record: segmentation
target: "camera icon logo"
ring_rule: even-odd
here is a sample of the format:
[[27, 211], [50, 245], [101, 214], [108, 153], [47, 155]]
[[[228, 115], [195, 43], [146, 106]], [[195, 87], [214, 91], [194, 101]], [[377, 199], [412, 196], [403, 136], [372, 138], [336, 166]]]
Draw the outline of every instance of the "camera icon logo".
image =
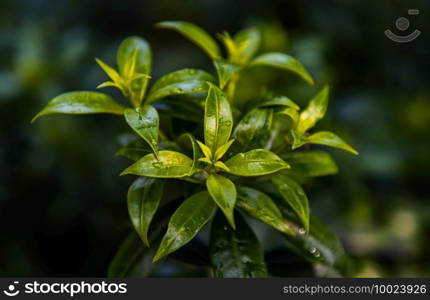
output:
[[8, 288], [3, 291], [4, 294], [8, 296], [13, 297], [19, 294], [20, 292], [16, 287], [19, 283], [19, 281], [14, 281], [14, 283], [9, 285]]
[[[401, 35], [398, 35], [394, 33], [389, 29], [388, 29], [383, 33], [390, 39], [398, 43], [407, 43], [412, 41], [416, 39], [421, 33], [422, 32], [416, 29], [411, 33], [405, 36]], [[401, 31], [404, 31], [408, 29], [410, 25], [410, 23], [408, 19], [404, 17], [400, 17], [396, 20], [395, 24], [396, 28]], [[417, 9], [409, 9], [408, 11], [408, 15], [417, 15], [419, 14], [419, 10]]]

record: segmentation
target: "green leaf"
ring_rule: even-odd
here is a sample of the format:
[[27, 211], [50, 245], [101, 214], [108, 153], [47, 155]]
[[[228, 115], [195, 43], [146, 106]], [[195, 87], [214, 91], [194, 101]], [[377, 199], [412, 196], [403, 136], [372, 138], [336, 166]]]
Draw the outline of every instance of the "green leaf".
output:
[[249, 216], [266, 224], [285, 234], [295, 234], [284, 219], [281, 213], [276, 205], [269, 196], [257, 190], [247, 187], [238, 187], [238, 198], [236, 206], [241, 210], [248, 214]]
[[147, 277], [150, 273], [154, 265], [151, 262], [150, 258], [153, 252], [153, 249], [145, 247], [137, 233], [133, 231], [127, 237], [121, 245], [110, 264], [107, 275], [110, 278], [139, 277]]
[[190, 40], [198, 46], [203, 50], [213, 59], [217, 59], [220, 55], [219, 48], [214, 39], [205, 31], [201, 28], [191, 23], [186, 22], [182, 21], [167, 21], [156, 24], [157, 27], [170, 29], [174, 30], [178, 32]]
[[274, 52], [270, 53], [263, 54], [257, 57], [251, 61], [250, 66], [268, 66], [282, 69], [290, 71], [298, 75], [308, 83], [312, 85], [314, 84], [312, 77], [309, 74], [300, 62], [291, 56], [283, 53]]
[[289, 206], [285, 201], [281, 200], [276, 202], [284, 217], [291, 221], [291, 226], [296, 226], [295, 231], [299, 232], [295, 236], [285, 235], [285, 237], [290, 243], [295, 251], [301, 255], [310, 262], [325, 265], [336, 271], [340, 276], [352, 276], [355, 267], [354, 262], [346, 253], [341, 243], [335, 234], [315, 216], [311, 216], [310, 221], [310, 231], [305, 233], [298, 231], [299, 227], [293, 223], [295, 222], [294, 217]]
[[249, 28], [241, 31], [234, 36], [234, 40], [236, 51], [235, 56], [232, 61], [240, 63], [245, 63], [249, 61], [257, 52], [259, 48], [261, 40], [261, 36], [259, 30], [254, 27], [253, 28]]
[[239, 214], [236, 219], [237, 229], [233, 230], [228, 224], [225, 219], [221, 214], [217, 214], [213, 221], [210, 238], [210, 254], [215, 277], [222, 278], [245, 278], [268, 277], [263, 251], [256, 236], [252, 230], [242, 217]]
[[272, 181], [285, 201], [290, 205], [293, 210], [298, 216], [304, 226], [306, 231], [309, 231], [309, 214], [310, 216], [309, 208], [309, 204], [308, 199], [301, 186], [296, 182], [290, 178], [281, 174], [277, 174], [272, 177]]
[[149, 154], [145, 156], [129, 167], [121, 173], [121, 175], [132, 174], [140, 176], [144, 176], [158, 178], [179, 178], [189, 176], [193, 169], [193, 162], [190, 158], [183, 154], [175, 151], [163, 150], [164, 151], [159, 151], [158, 156], [159, 154], [158, 160], [153, 154]]
[[212, 198], [221, 209], [226, 217], [231, 226], [235, 229], [234, 212], [234, 208], [236, 201], [237, 196], [235, 184], [230, 180], [220, 175], [216, 174], [210, 174], [206, 182], [207, 189]]
[[311, 135], [306, 139], [308, 143], [325, 145], [328, 146], [337, 148], [342, 149], [358, 156], [358, 152], [338, 136], [335, 134], [331, 132], [325, 131], [320, 131], [322, 132], [318, 132]]
[[236, 140], [232, 139], [223, 145], [218, 148], [215, 154], [215, 161], [217, 161], [222, 158], [229, 149], [234, 142]]
[[255, 108], [248, 112], [237, 125], [234, 131], [233, 136], [235, 137], [239, 144], [241, 151], [247, 151], [251, 149], [260, 148], [265, 148], [268, 141], [270, 137], [270, 133], [272, 125], [273, 113], [273, 109], [269, 108]]
[[75, 92], [70, 92], [59, 95], [52, 100], [30, 121], [33, 122], [42, 116], [59, 113], [66, 114], [81, 114], [104, 113], [123, 115], [124, 107], [116, 103], [114, 99], [107, 95], [102, 93], [86, 91], [77, 91]]
[[128, 210], [133, 225], [139, 235], [142, 239], [145, 245], [149, 247], [148, 234], [148, 230], [151, 222], [159, 205], [163, 191], [164, 181], [157, 179], [148, 178], [142, 177], [135, 180], [128, 190]]
[[293, 125], [294, 127], [297, 123], [299, 119], [299, 115], [298, 111], [294, 108], [279, 108], [281, 109], [276, 109], [276, 113], [279, 114], [286, 116], [291, 119]]
[[278, 96], [276, 97], [270, 98], [266, 100], [265, 100], [258, 104], [258, 107], [267, 107], [278, 106], [292, 108], [296, 110], [299, 110], [300, 108], [297, 104], [287, 97], [285, 96]]
[[244, 153], [240, 153], [225, 162], [225, 163], [230, 170], [230, 173], [241, 176], [258, 176], [270, 174], [278, 171], [282, 169], [289, 168], [289, 165], [286, 163], [274, 153], [270, 151], [262, 149], [256, 149]]
[[159, 121], [159, 117], [157, 112], [155, 108], [149, 105], [143, 105], [145, 106], [135, 109], [125, 109], [124, 114], [126, 121], [131, 128], [149, 144], [156, 156], [158, 156], [158, 139]]
[[206, 100], [205, 106], [204, 127], [205, 144], [210, 148], [212, 153], [215, 153], [218, 148], [228, 142], [231, 132], [233, 124], [233, 118], [230, 105], [224, 93], [217, 87], [212, 84], [209, 84], [210, 86]]
[[189, 242], [212, 217], [216, 208], [214, 201], [209, 196], [208, 192], [204, 191], [191, 196], [182, 203], [172, 216], [169, 222], [167, 232], [163, 238], [155, 256], [154, 257], [153, 262], [157, 261], [167, 255], [175, 251]]
[[200, 94], [190, 94], [186, 95], [181, 95], [164, 98], [161, 100], [157, 106], [158, 111], [165, 111], [172, 117], [187, 121], [198, 123], [202, 122], [204, 114], [204, 104], [206, 96], [202, 99]]
[[319, 120], [323, 118], [326, 112], [328, 104], [329, 91], [329, 87], [325, 86], [317, 95], [312, 98], [306, 109], [303, 110], [300, 115], [300, 119], [297, 127], [297, 131], [302, 134], [314, 126]]
[[306, 152], [295, 152], [286, 154], [282, 157], [292, 168], [282, 172], [292, 175], [302, 177], [315, 176], [319, 176], [332, 175], [337, 173], [338, 169], [336, 164], [333, 159], [328, 153], [321, 151], [310, 151]]
[[168, 74], [160, 78], [153, 86], [148, 94], [147, 103], [151, 103], [167, 96], [188, 94], [197, 93], [202, 93], [207, 92], [208, 88], [207, 82], [213, 82], [214, 80], [213, 76], [207, 72], [195, 69], [185, 69], [177, 71]]
[[[132, 36], [127, 38], [123, 41], [119, 47], [117, 54], [117, 62], [120, 73], [122, 76], [129, 75], [130, 70], [133, 69], [135, 73], [145, 74], [149, 75], [151, 73], [152, 61], [152, 53], [149, 44], [143, 39], [136, 36]], [[130, 61], [133, 57], [133, 52], [137, 50], [135, 62], [135, 65], [130, 65]]]
[[222, 90], [228, 82], [232, 77], [235, 74], [241, 69], [241, 67], [232, 63], [220, 59], [213, 61], [218, 77], [219, 86]]

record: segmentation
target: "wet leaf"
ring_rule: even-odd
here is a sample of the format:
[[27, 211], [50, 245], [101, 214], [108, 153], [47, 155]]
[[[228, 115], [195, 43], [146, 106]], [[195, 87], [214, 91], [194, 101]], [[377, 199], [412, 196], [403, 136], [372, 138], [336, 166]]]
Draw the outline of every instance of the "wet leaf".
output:
[[152, 154], [148, 154], [122, 172], [121, 175], [130, 174], [158, 178], [179, 178], [188, 176], [192, 173], [193, 167], [193, 160], [181, 153], [167, 150], [163, 150], [158, 152], [158, 159]]
[[212, 198], [221, 209], [226, 217], [232, 228], [236, 228], [234, 218], [234, 209], [237, 197], [236, 187], [232, 181], [220, 175], [216, 174], [211, 174], [208, 178], [206, 182], [207, 189]]
[[175, 212], [170, 219], [167, 231], [162, 240], [156, 254], [153, 259], [154, 262], [173, 252], [188, 243], [212, 217], [215, 211], [216, 207], [215, 203], [210, 197], [208, 192], [201, 192], [192, 196], [184, 201]]
[[128, 190], [128, 211], [133, 225], [139, 235], [142, 239], [145, 245], [149, 247], [148, 230], [151, 222], [158, 208], [162, 195], [164, 184], [164, 180], [142, 177], [135, 180]]
[[210, 254], [215, 277], [224, 278], [244, 278], [267, 277], [267, 270], [262, 249], [256, 236], [250, 227], [240, 215], [237, 216], [236, 221], [237, 228], [235, 230], [230, 227], [222, 214], [217, 214], [212, 225], [210, 241]]
[[211, 150], [214, 154], [218, 148], [228, 142], [231, 132], [233, 124], [233, 118], [229, 102], [223, 92], [217, 87], [212, 84], [211, 83], [205, 105], [204, 130], [205, 143]]
[[305, 230], [309, 232], [309, 218], [310, 214], [309, 207], [309, 202], [307, 197], [304, 191], [300, 185], [296, 182], [290, 178], [284, 175], [276, 174], [271, 178], [274, 185], [275, 185], [283, 199], [290, 205], [293, 210], [298, 216], [304, 226]]
[[238, 198], [236, 206], [242, 211], [246, 213], [251, 217], [264, 223], [272, 227], [281, 232], [288, 234], [295, 234], [284, 219], [280, 211], [276, 205], [269, 196], [257, 190], [247, 187], [238, 187]]
[[120, 115], [123, 114], [124, 107], [115, 102], [115, 100], [109, 96], [103, 93], [86, 91], [78, 91], [74, 92], [70, 92], [57, 96], [46, 105], [32, 120], [33, 122], [42, 116], [59, 113], [62, 114], [84, 114], [103, 113], [116, 114]]
[[230, 173], [241, 176], [258, 176], [270, 174], [278, 171], [282, 169], [289, 168], [289, 165], [286, 163], [274, 153], [270, 151], [262, 149], [256, 149], [244, 153], [240, 153], [229, 159], [225, 163], [230, 170]]
[[155, 154], [158, 155], [158, 139], [159, 121], [159, 117], [157, 112], [155, 108], [149, 105], [144, 106], [136, 109], [126, 109], [124, 112], [125, 119], [129, 126], [141, 137], [148, 143]]

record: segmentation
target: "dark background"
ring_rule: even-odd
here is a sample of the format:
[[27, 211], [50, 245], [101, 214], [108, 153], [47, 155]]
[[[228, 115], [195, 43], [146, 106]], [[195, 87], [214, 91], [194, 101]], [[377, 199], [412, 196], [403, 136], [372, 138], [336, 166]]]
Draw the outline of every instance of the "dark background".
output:
[[[2, 0], [0, 5], [0, 276], [104, 276], [109, 262], [130, 227], [126, 207], [126, 191], [133, 178], [117, 176], [129, 164], [127, 160], [113, 156], [118, 145], [117, 135], [127, 131], [122, 119], [112, 116], [57, 116], [44, 118], [32, 125], [29, 120], [55, 95], [70, 90], [91, 90], [106, 77], [93, 61], [96, 56], [114, 65], [116, 47], [124, 37], [136, 34], [146, 38], [151, 44], [154, 55], [153, 77], [184, 67], [196, 67], [213, 71], [208, 58], [197, 48], [175, 33], [155, 29], [152, 24], [164, 20], [184, 20], [197, 23], [211, 33], [225, 31], [235, 32], [247, 25], [258, 25], [271, 29], [270, 48], [294, 54], [308, 68], [318, 84], [304, 94], [285, 86], [285, 91], [300, 95], [295, 101], [302, 104], [324, 84], [329, 83], [332, 87], [329, 114], [320, 127], [332, 128], [358, 149], [361, 155], [354, 157], [336, 150], [332, 151], [339, 164], [340, 175], [318, 179], [307, 189], [313, 210], [340, 235], [348, 251], [360, 261], [362, 268], [356, 276], [430, 276], [430, 164], [429, 23], [430, 1], [361, 1], [213, 0], [92, 1]], [[409, 44], [398, 44], [384, 37], [384, 30], [389, 29], [399, 34], [407, 34], [416, 28], [423, 32], [417, 39]], [[406, 33], [399, 32], [394, 26], [395, 19], [402, 16], [409, 18], [411, 26]], [[408, 16], [406, 11], [411, 8], [420, 9], [420, 16]], [[165, 275], [182, 275], [175, 270], [167, 270]]]

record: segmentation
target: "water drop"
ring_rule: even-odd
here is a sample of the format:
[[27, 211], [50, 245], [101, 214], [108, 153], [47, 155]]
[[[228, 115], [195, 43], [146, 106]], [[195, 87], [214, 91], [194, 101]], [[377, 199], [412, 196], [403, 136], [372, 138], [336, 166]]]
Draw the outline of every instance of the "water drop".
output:
[[309, 248], [311, 249], [309, 250], [311, 254], [315, 254], [317, 251], [318, 250], [314, 247], [311, 247], [313, 248]]
[[298, 232], [300, 235], [304, 235], [306, 232], [307, 231], [303, 228], [299, 228], [298, 231]]
[[321, 256], [320, 251], [319, 253], [318, 251], [314, 253], [314, 257], [319, 258]]
[[224, 230], [228, 230], [227, 226], [224, 226], [223, 228]]

